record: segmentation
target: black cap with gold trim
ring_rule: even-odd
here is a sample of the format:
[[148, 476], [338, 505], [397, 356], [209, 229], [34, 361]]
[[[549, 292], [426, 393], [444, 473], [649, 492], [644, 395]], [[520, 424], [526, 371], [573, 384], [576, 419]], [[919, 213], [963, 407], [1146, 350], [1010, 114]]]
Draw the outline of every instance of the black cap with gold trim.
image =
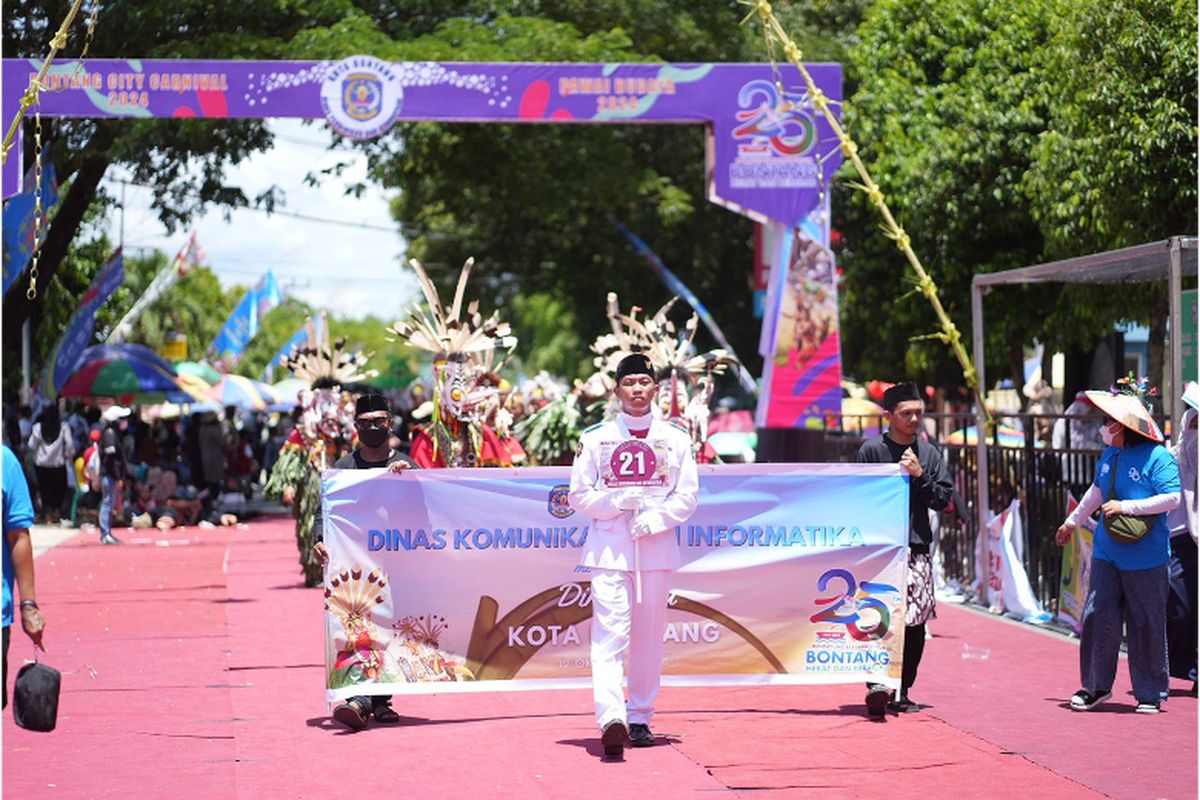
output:
[[617, 366], [615, 376], [618, 384], [625, 377], [631, 375], [644, 374], [654, 378], [655, 374], [651, 359], [644, 353], [634, 353], [623, 358]]

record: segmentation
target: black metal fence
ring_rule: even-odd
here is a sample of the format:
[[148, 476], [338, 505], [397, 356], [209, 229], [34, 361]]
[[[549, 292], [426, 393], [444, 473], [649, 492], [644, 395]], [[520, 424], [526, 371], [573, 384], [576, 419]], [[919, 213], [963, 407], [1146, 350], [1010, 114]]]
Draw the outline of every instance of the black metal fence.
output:
[[[1010, 428], [1020, 432], [1000, 436], [1000, 443], [988, 442], [989, 508], [998, 514], [1009, 506], [1014, 498], [1019, 499], [1024, 531], [1024, 564], [1032, 586], [1044, 609], [1052, 613], [1057, 610], [1061, 577], [1061, 551], [1053, 537], [1066, 514], [1068, 493], [1079, 499], [1091, 483], [1100, 450], [1098, 446], [1070, 447], [1068, 443], [1096, 437], [1098, 420], [1060, 415], [1015, 415], [1004, 418]], [[946, 578], [968, 588], [975, 579], [975, 558], [978, 530], [975, 420], [972, 414], [926, 414], [927, 435], [940, 450], [955, 485], [953, 505], [940, 514], [939, 542]], [[822, 444], [824, 462], [853, 462], [862, 443], [877, 433], [881, 422], [877, 417], [846, 416], [829, 420]], [[1056, 424], [1060, 435], [1049, 436]], [[1068, 446], [1052, 447], [1054, 440]]]

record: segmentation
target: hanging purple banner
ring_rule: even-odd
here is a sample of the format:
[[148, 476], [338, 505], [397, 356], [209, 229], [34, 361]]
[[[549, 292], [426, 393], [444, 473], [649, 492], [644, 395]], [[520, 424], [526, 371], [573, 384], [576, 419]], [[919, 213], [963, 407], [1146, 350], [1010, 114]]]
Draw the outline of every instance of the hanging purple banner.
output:
[[[42, 115], [113, 118], [325, 118], [340, 134], [358, 139], [379, 136], [396, 121], [516, 122], [555, 124], [695, 123], [708, 127], [709, 200], [762, 222], [770, 219], [794, 227], [818, 204], [822, 188], [842, 160], [826, 121], [812, 111], [797, 69], [781, 64], [782, 94], [769, 64], [596, 64], [384, 62], [370, 56], [356, 56], [334, 62], [90, 60], [78, 75], [75, 61], [59, 61], [51, 68], [41, 100]], [[20, 97], [39, 64], [30, 60], [3, 60], [3, 121], [14, 118]], [[808, 67], [821, 90], [833, 100], [841, 102], [841, 65], [817, 64]], [[16, 191], [20, 176], [10, 177], [17, 159], [4, 166], [4, 196]]]

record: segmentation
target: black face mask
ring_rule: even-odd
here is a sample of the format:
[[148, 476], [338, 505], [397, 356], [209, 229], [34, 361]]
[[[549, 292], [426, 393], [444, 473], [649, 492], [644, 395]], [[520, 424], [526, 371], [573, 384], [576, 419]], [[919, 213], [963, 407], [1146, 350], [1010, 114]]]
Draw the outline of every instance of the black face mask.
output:
[[372, 448], [379, 447], [387, 441], [389, 436], [389, 431], [384, 427], [370, 427], [368, 428], [360, 428], [358, 431], [359, 440], [365, 446]]

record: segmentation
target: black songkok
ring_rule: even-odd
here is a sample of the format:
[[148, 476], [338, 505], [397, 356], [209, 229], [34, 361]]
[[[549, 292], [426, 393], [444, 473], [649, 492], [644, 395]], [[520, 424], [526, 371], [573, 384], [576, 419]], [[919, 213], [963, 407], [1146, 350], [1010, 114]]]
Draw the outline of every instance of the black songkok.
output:
[[622, 359], [619, 363], [616, 370], [616, 380], [618, 384], [625, 377], [629, 375], [645, 374], [653, 378], [656, 376], [650, 358], [642, 353], [634, 353]]
[[909, 382], [896, 384], [884, 391], [883, 406], [886, 411], [892, 411], [899, 403], [908, 401], [917, 400], [919, 401], [923, 399], [918, 388], [915, 383]]
[[377, 392], [360, 395], [357, 399], [355, 405], [355, 416], [359, 416], [363, 414], [378, 411], [386, 411], [390, 413], [390, 405], [385, 395]]

